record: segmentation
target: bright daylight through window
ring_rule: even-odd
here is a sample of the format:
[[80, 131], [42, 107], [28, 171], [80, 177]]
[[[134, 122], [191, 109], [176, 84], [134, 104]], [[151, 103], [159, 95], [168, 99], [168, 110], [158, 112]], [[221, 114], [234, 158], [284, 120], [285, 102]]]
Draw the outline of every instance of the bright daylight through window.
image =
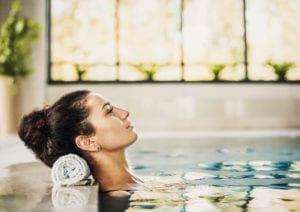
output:
[[150, 0], [70, 0], [66, 1], [56, 0], [48, 0], [49, 8], [49, 76], [49, 82], [171, 82], [195, 82], [236, 81], [241, 82], [262, 81], [272, 82], [277, 81], [300, 82], [300, 59], [299, 54], [300, 44], [299, 40], [300, 34], [300, 0]]

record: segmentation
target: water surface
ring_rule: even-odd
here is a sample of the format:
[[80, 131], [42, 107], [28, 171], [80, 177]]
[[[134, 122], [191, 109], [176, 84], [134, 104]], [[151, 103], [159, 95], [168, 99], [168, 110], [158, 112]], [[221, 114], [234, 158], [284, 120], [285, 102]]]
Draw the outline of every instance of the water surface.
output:
[[175, 140], [154, 140], [140, 143], [129, 151], [133, 169], [147, 181], [152, 189], [148, 191], [141, 191], [133, 194], [130, 200], [129, 211], [141, 211], [145, 210], [162, 211], [283, 211], [300, 211], [300, 138], [274, 138], [266, 139], [247, 138], [239, 139], [221, 138], [219, 139]]
[[[53, 187], [50, 176], [50, 169], [39, 162], [28, 162], [11, 165], [1, 170], [0, 179], [0, 211], [120, 211], [176, 211], [180, 212], [187, 211], [271, 211], [300, 211], [300, 138], [265, 138], [261, 139], [255, 138], [223, 138], [211, 139], [152, 139], [139, 141], [128, 149], [128, 156], [131, 168], [138, 175], [147, 183], [149, 190], [135, 192], [130, 196], [122, 198], [113, 198], [104, 194], [99, 194], [97, 185], [91, 186]], [[13, 155], [15, 151], [5, 153]]]

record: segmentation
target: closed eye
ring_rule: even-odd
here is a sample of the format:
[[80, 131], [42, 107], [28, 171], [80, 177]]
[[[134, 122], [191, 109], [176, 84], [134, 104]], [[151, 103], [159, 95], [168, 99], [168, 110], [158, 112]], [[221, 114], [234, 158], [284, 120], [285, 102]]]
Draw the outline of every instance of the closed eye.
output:
[[108, 114], [112, 113], [114, 108], [112, 107], [114, 106], [109, 106], [111, 107], [107, 110], [106, 114]]
[[113, 112], [113, 107], [109, 102], [105, 102], [107, 103], [103, 104], [102, 109], [103, 110], [105, 115], [109, 114]]

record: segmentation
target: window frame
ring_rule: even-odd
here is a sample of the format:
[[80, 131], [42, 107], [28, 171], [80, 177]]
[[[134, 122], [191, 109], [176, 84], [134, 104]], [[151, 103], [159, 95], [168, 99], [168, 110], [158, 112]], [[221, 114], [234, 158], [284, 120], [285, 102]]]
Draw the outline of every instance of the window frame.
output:
[[[225, 84], [231, 84], [248, 83], [252, 84], [261, 83], [271, 84], [275, 83], [286, 84], [299, 84], [300, 80], [286, 80], [282, 81], [278, 80], [249, 80], [249, 71], [248, 67], [249, 63], [248, 58], [248, 44], [247, 19], [246, 15], [247, 7], [247, 0], [242, 0], [243, 30], [243, 66], [245, 75], [244, 79], [238, 80], [227, 80], [223, 79], [215, 80], [184, 80], [185, 65], [184, 62], [183, 36], [181, 36], [180, 53], [180, 58], [181, 80], [119, 80], [119, 71], [120, 65], [119, 56], [117, 56], [117, 60], [116, 64], [117, 70], [117, 80], [76, 80], [72, 81], [56, 80], [51, 79], [51, 65], [52, 67], [51, 53], [51, 0], [46, 0], [46, 21], [47, 25], [46, 29], [47, 39], [47, 75], [47, 83], [50, 84], [110, 84], [114, 83], [125, 84], [145, 84], [150, 83], [154, 84], [183, 83], [189, 83], [196, 84], [194, 83], [208, 84], [212, 83]], [[181, 4], [180, 17], [180, 27], [181, 35], [183, 34], [183, 14], [184, 0], [180, 0]], [[119, 25], [118, 13], [117, 11], [115, 15], [116, 19], [116, 34], [115, 38], [117, 44], [119, 41], [119, 33], [118, 29]], [[119, 0], [115, 0], [116, 4], [116, 12], [118, 9]]]

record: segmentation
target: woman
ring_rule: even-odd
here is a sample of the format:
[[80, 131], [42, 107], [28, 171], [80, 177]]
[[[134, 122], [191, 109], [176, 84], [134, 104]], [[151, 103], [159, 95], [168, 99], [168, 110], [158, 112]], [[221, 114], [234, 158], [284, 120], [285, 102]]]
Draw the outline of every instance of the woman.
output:
[[99, 183], [101, 192], [116, 191], [122, 191], [126, 192], [140, 189], [143, 185], [142, 181], [133, 175], [129, 169], [125, 154], [126, 147], [135, 142], [138, 135], [134, 132], [133, 127], [128, 120], [129, 112], [123, 109], [114, 106], [106, 99], [101, 95], [85, 90], [80, 90], [67, 94], [62, 97], [51, 106], [43, 109], [33, 111], [29, 114], [24, 116], [19, 127], [19, 136], [24, 142], [27, 147], [33, 150], [37, 157], [44, 162], [47, 166], [51, 167], [58, 158], [64, 155], [71, 153], [76, 154], [84, 158], [87, 162], [95, 179]]

